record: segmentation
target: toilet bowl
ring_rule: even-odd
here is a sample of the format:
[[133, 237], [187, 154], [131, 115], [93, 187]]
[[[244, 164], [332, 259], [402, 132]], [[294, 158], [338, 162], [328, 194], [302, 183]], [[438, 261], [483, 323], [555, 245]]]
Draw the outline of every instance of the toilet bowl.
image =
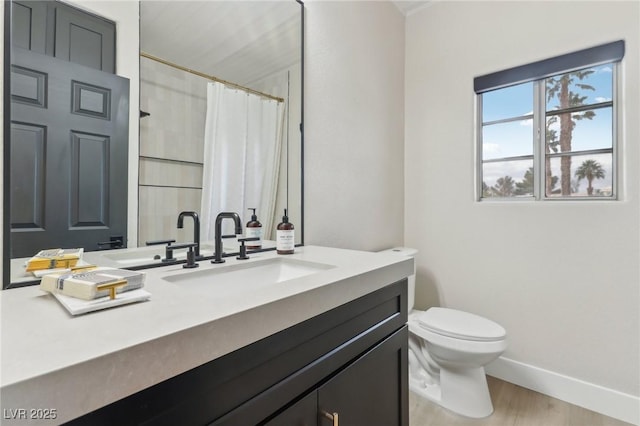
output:
[[[485, 375], [484, 366], [499, 357], [507, 347], [506, 332], [499, 324], [477, 315], [449, 308], [433, 307], [425, 311], [413, 310], [415, 291], [415, 273], [408, 278], [409, 374], [409, 386], [414, 393], [438, 404], [458, 414], [474, 418], [486, 417], [494, 412]], [[414, 249], [402, 248], [395, 248], [384, 251], [412, 257], [418, 252]]]

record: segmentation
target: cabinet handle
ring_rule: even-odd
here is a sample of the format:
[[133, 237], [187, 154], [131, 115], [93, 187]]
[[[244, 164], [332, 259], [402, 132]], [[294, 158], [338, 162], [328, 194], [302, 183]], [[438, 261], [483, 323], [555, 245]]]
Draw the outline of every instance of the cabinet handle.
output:
[[324, 411], [322, 411], [322, 415], [327, 418], [333, 421], [333, 426], [339, 426], [339, 416], [337, 412], [331, 413]]

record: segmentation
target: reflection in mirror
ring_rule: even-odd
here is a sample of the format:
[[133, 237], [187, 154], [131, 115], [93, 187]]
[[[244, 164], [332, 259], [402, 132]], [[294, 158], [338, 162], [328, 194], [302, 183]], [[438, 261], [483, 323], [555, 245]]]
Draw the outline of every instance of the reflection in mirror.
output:
[[[170, 238], [182, 241], [191, 239], [190, 229], [178, 230], [174, 222], [181, 211], [197, 211], [201, 220], [202, 241], [212, 241], [215, 216], [222, 211], [239, 212], [245, 225], [251, 218], [250, 208], [256, 208], [258, 219], [262, 224], [265, 239], [272, 240], [285, 207], [299, 230], [301, 218], [301, 45], [301, 5], [292, 0], [276, 1], [187, 1], [175, 2], [142, 0], [140, 7], [140, 80], [140, 108], [148, 115], [140, 120], [139, 246], [149, 241]], [[222, 233], [231, 234], [233, 229], [228, 228]]]
[[[180, 243], [193, 241], [194, 221], [185, 221], [183, 229], [176, 228], [180, 211], [195, 211], [200, 215], [203, 256], [213, 255], [207, 229], [212, 223], [210, 216], [223, 209], [240, 212], [245, 225], [250, 219], [250, 208], [257, 208], [258, 219], [263, 223], [264, 239], [269, 239], [286, 207], [296, 228], [296, 243], [302, 243], [302, 133], [302, 3], [294, 0], [245, 2], [229, 1], [187, 1], [175, 2], [142, 0], [140, 4], [140, 131], [139, 182], [130, 182], [128, 191], [138, 193], [138, 241], [126, 241], [128, 247], [144, 246], [147, 241], [173, 239]], [[213, 125], [208, 123], [207, 93], [221, 86], [214, 81], [223, 82], [222, 99], [229, 94], [242, 93], [244, 98], [277, 105], [274, 111], [258, 113], [262, 116], [273, 115], [267, 133], [274, 135], [271, 144], [262, 143], [266, 136], [245, 136], [244, 149], [233, 144], [208, 147], [218, 154], [213, 162], [205, 162], [205, 134], [215, 133]], [[103, 253], [120, 262], [119, 267], [137, 267], [156, 262], [157, 255], [147, 256], [150, 246], [125, 250], [138, 250], [146, 255], [129, 255], [121, 249]], [[4, 283], [8, 283], [10, 219], [5, 212], [4, 237]], [[10, 51], [18, 51], [11, 43], [9, 25], [4, 26], [6, 71]], [[9, 140], [8, 120], [4, 121], [5, 142]], [[224, 157], [231, 150], [240, 162]], [[225, 250], [234, 251], [235, 245], [225, 241]], [[5, 208], [10, 190], [5, 180]], [[254, 120], [245, 123], [244, 128], [255, 128]], [[8, 90], [4, 90], [4, 105], [8, 106]], [[225, 116], [227, 110], [218, 110], [218, 116]], [[254, 180], [253, 188], [244, 182]], [[11, 19], [7, 8], [6, 24]], [[202, 178], [213, 173], [216, 178]], [[86, 252], [96, 247], [85, 247]]]

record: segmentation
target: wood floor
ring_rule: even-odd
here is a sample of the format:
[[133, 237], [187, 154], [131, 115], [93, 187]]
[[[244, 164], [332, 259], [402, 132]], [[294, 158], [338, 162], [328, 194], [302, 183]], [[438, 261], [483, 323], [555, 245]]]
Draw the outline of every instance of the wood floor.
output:
[[489, 417], [482, 419], [472, 419], [456, 415], [445, 409], [410, 392], [409, 404], [410, 416], [410, 426], [557, 426], [629, 426], [630, 424], [576, 406], [495, 378], [487, 376], [488, 383], [494, 407], [494, 413]]

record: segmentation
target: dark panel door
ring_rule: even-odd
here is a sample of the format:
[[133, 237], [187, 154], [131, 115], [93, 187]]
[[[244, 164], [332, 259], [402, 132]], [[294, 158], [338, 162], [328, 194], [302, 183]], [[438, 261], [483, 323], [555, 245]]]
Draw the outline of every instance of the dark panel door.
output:
[[116, 30], [113, 22], [57, 1], [12, 0], [12, 44], [17, 47], [29, 50], [111, 73], [115, 73], [115, 38]]
[[115, 73], [115, 27], [113, 23], [71, 7], [57, 3], [55, 14], [55, 41], [54, 54], [57, 58], [76, 63], [111, 73]]
[[408, 426], [408, 390], [406, 378], [407, 372], [407, 332], [406, 327], [392, 335], [349, 366], [318, 389], [318, 425], [333, 425], [332, 416], [337, 413], [340, 425], [359, 426], [383, 425], [388, 426]]
[[28, 257], [41, 249], [83, 247], [88, 251], [96, 250], [99, 242], [108, 241], [113, 235], [126, 237], [127, 217], [127, 188], [129, 80], [121, 77], [14, 47], [11, 70], [11, 165], [11, 257]]

